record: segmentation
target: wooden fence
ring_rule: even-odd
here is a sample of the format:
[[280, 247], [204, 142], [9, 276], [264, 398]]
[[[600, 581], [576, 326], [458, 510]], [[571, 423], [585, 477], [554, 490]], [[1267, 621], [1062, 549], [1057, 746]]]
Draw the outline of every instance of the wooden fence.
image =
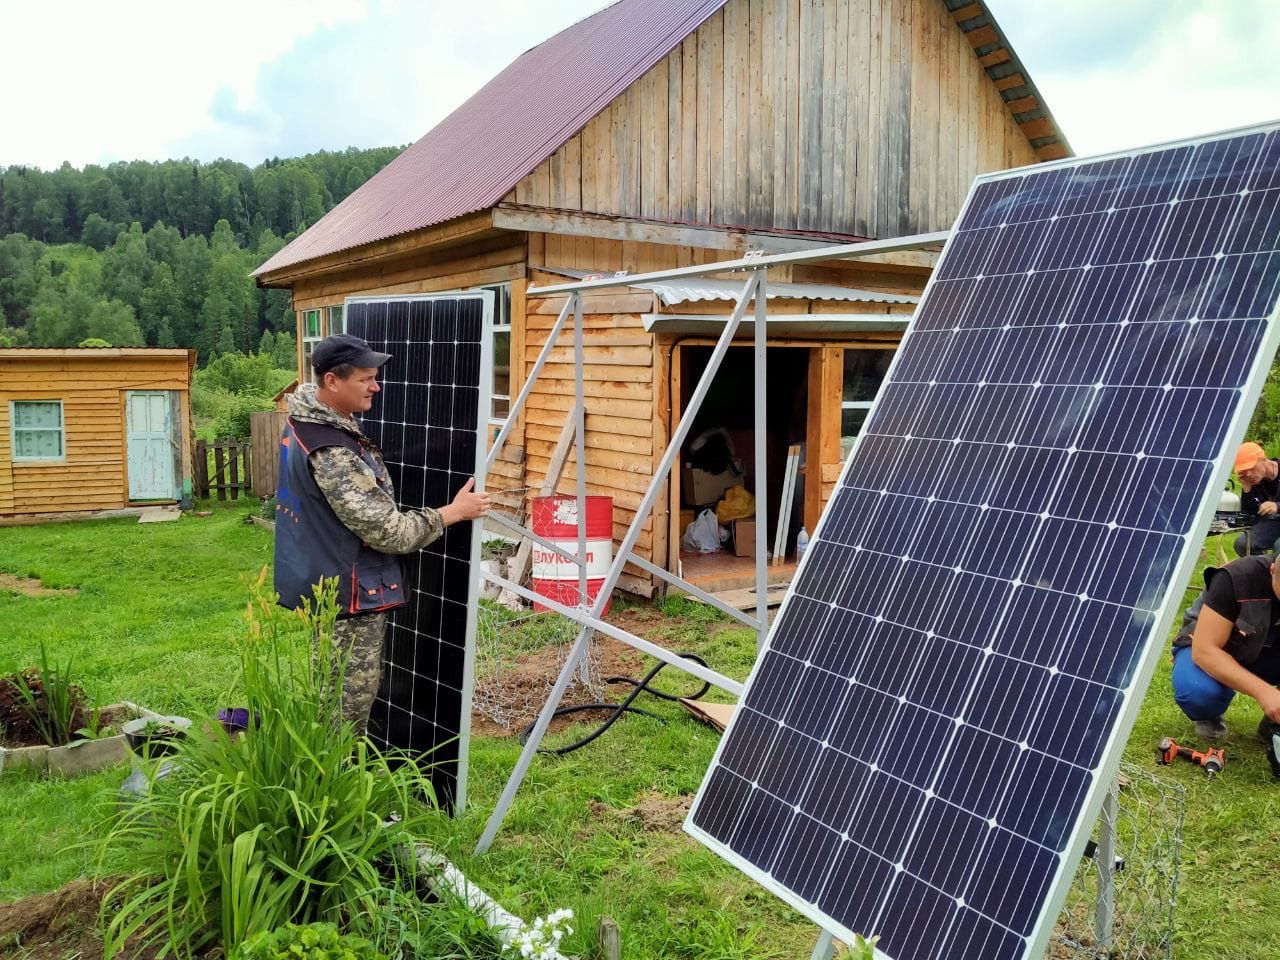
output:
[[269, 411], [251, 413], [252, 475], [252, 490], [255, 496], [265, 499], [274, 495], [277, 487], [278, 479], [280, 441], [287, 414], [283, 412]]
[[250, 441], [228, 440], [209, 442], [201, 440], [196, 443], [193, 484], [195, 495], [204, 499], [215, 492], [218, 500], [238, 499], [242, 491], [248, 494], [251, 490], [250, 482], [253, 459]]

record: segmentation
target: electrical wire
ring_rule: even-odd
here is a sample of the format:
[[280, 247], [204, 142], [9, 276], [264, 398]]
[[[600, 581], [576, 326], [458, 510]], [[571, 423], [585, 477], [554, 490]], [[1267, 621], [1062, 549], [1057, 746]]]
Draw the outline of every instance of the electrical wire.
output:
[[[705, 681], [695, 694], [683, 697], [654, 689], [648, 685], [667, 664], [664, 660], [656, 665], [640, 680], [629, 677], [618, 676], [605, 678], [605, 684], [620, 683], [633, 685], [634, 689], [621, 703], [597, 702], [560, 707], [552, 714], [552, 718], [590, 710], [608, 710], [612, 713], [598, 728], [584, 738], [562, 747], [552, 748], [540, 747], [538, 753], [564, 755], [586, 746], [604, 733], [625, 713], [635, 713], [653, 718], [665, 724], [666, 719], [648, 710], [630, 705], [643, 692], [664, 700], [675, 702], [684, 699], [695, 700], [700, 699], [710, 690], [711, 684]], [[693, 653], [683, 652], [677, 655], [705, 667], [709, 666], [704, 659]], [[536, 720], [521, 732], [519, 738], [521, 744], [526, 743], [536, 724]]]

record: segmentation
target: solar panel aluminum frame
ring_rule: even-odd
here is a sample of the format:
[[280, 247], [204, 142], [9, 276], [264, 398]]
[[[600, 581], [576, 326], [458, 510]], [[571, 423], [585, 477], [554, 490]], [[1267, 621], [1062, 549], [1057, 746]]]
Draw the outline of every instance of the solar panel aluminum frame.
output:
[[[1242, 441], [1280, 341], [1280, 300], [1272, 307], [1253, 367], [1240, 390], [1240, 400], [1196, 512], [1161, 605], [1157, 611], [1109, 738], [1105, 741], [1095, 777], [1080, 808], [1034, 928], [1025, 940], [1024, 958], [1038, 960], [1045, 951], [1105, 799], [1112, 790], [1122, 754], [1161, 656], [1217, 505], [1218, 495], [1231, 474], [1234, 450]], [[852, 942], [855, 935], [872, 936], [876, 931], [856, 931], [843, 927], [693, 823], [698, 803], [743, 712], [736, 711], [714, 755], [683, 825], [683, 830], [843, 942]], [[1280, 122], [1266, 122], [1199, 136], [1083, 158], [1071, 158], [976, 176], [955, 221], [961, 224], [978, 188], [987, 182], [1118, 158], [1137, 156], [1169, 149], [1280, 129]], [[941, 274], [949, 248], [945, 248], [921, 295], [921, 305], [927, 304], [936, 278]], [[844, 485], [846, 476], [867, 434], [860, 433], [842, 467], [837, 489]], [[772, 643], [772, 630], [743, 687], [749, 690]], [[892, 383], [903, 352], [900, 345], [881, 383]], [[794, 596], [789, 590], [773, 623], [783, 623]], [[815, 528], [811, 543], [820, 540], [828, 520], [825, 511]], [[810, 549], [792, 576], [798, 583], [814, 552]], [[918, 311], [905, 333], [903, 343], [912, 335]], [[877, 948], [874, 955], [883, 960], [895, 959]]]
[[[487, 463], [483, 438], [487, 437], [489, 415], [492, 399], [493, 359], [493, 332], [495, 308], [495, 293], [491, 290], [469, 290], [423, 294], [363, 296], [350, 296], [344, 299], [344, 318], [351, 304], [476, 299], [482, 300], [483, 308], [476, 432], [478, 438], [474, 471], [476, 491], [484, 491], [487, 477]], [[479, 585], [477, 572], [480, 568], [483, 539], [483, 523], [473, 522], [469, 559], [471, 571], [466, 606], [461, 712], [458, 736], [458, 766], [453, 815], [459, 817], [465, 811], [469, 770], [469, 747], [474, 686]]]

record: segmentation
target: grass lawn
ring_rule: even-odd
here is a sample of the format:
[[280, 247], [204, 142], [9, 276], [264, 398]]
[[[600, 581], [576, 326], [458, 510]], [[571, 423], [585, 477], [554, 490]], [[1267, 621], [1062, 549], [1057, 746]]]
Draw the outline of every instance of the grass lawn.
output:
[[[690, 720], [678, 705], [641, 698], [668, 723], [629, 716], [588, 748], [562, 758], [538, 758], [491, 852], [482, 858], [468, 855], [520, 750], [512, 738], [477, 739], [472, 746], [471, 807], [458, 824], [441, 825], [441, 842], [472, 877], [510, 909], [528, 919], [568, 905], [579, 915], [568, 951], [591, 956], [595, 916], [607, 912], [622, 924], [623, 956], [633, 958], [803, 958], [809, 955], [817, 929], [682, 833], [678, 827], [717, 743], [715, 732]], [[48, 587], [75, 587], [76, 594], [30, 597], [0, 590], [0, 673], [32, 664], [42, 639], [63, 659], [71, 654], [78, 677], [96, 703], [127, 699], [161, 710], [208, 716], [222, 701], [232, 676], [224, 641], [237, 630], [247, 593], [240, 580], [270, 561], [271, 534], [243, 522], [253, 503], [216, 507], [212, 516], [144, 526], [131, 519], [0, 529], [0, 573], [37, 577]], [[1279, 867], [1274, 825], [1280, 813], [1280, 786], [1272, 783], [1261, 745], [1251, 740], [1260, 713], [1253, 702], [1239, 697], [1226, 718], [1232, 729], [1226, 772], [1212, 783], [1188, 763], [1162, 772], [1186, 786], [1187, 805], [1174, 956], [1199, 960], [1260, 960], [1274, 956], [1280, 939], [1280, 895], [1273, 881]], [[0, 901], [56, 888], [89, 867], [84, 841], [123, 775], [119, 770], [67, 783], [11, 774], [0, 777]], [[663, 642], [674, 649], [693, 649], [730, 676], [745, 676], [754, 654], [753, 635], [701, 610], [687, 608], [665, 621]], [[1189, 737], [1191, 727], [1172, 702], [1164, 656], [1127, 751], [1127, 760], [1152, 770], [1155, 744], [1161, 736]], [[697, 684], [667, 670], [658, 685], [682, 692]], [[1209, 543], [1206, 559], [1217, 560], [1217, 540]], [[574, 738], [572, 728], [552, 740]]]

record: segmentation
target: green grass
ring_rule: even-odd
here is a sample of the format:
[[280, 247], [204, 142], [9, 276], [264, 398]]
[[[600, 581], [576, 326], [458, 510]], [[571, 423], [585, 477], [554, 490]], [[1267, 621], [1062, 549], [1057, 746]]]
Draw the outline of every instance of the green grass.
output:
[[[715, 733], [691, 720], [679, 706], [642, 696], [641, 703], [668, 722], [628, 716], [590, 747], [565, 757], [537, 759], [491, 852], [480, 858], [469, 854], [519, 752], [511, 739], [484, 739], [473, 742], [469, 807], [449, 854], [486, 890], [527, 920], [567, 905], [578, 913], [566, 952], [592, 957], [595, 919], [606, 912], [621, 923], [625, 958], [807, 958], [817, 932], [811, 924], [679, 831], [681, 804], [695, 791], [718, 742]], [[131, 520], [0, 529], [0, 571], [41, 577], [47, 585], [79, 587], [79, 595], [33, 598], [0, 593], [0, 672], [31, 664], [42, 639], [60, 658], [73, 653], [82, 684], [99, 703], [124, 698], [158, 708], [208, 715], [231, 679], [232, 662], [224, 640], [238, 629], [247, 593], [240, 579], [270, 560], [270, 534], [242, 522], [253, 502], [172, 524], [138, 525]], [[1187, 805], [1174, 951], [1179, 960], [1261, 960], [1272, 957], [1280, 937], [1280, 893], [1273, 882], [1280, 864], [1272, 826], [1280, 817], [1280, 785], [1272, 783], [1262, 747], [1251, 740], [1260, 713], [1254, 702], [1239, 696], [1226, 717], [1232, 730], [1226, 771], [1212, 783], [1188, 763], [1159, 771], [1187, 788]], [[86, 837], [123, 774], [117, 771], [67, 783], [6, 775], [0, 778], [0, 900], [55, 888], [86, 869], [89, 854], [72, 845]], [[668, 618], [654, 638], [675, 649], [699, 653], [725, 674], [744, 678], [754, 658], [754, 634], [700, 604], [674, 597], [663, 604]], [[1125, 755], [1132, 763], [1154, 771], [1154, 745], [1162, 735], [1190, 738], [1191, 726], [1171, 700], [1167, 651], [1162, 657]], [[698, 683], [670, 668], [657, 678], [660, 689], [685, 693]], [[587, 724], [557, 733], [548, 742], [567, 742], [591, 728]], [[1201, 560], [1217, 562], [1225, 539], [1214, 539]], [[531, 627], [525, 642], [534, 649], [547, 638]]]

